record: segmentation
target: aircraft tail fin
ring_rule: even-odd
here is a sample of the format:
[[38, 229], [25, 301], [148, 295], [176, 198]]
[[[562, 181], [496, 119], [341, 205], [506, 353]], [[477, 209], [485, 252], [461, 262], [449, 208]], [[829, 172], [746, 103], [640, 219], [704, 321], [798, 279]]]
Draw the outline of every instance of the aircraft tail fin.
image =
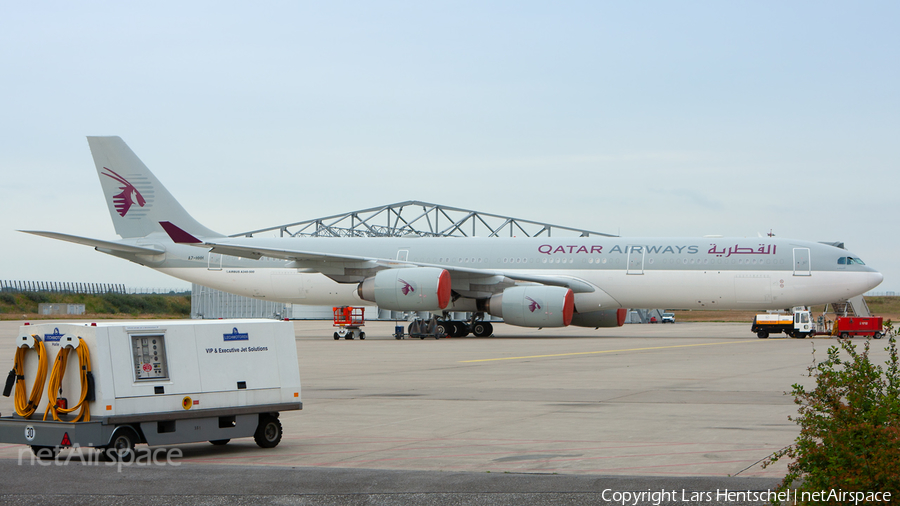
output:
[[193, 235], [203, 237], [222, 237], [222, 235], [203, 226], [192, 217], [186, 211], [119, 136], [87, 137], [110, 214], [117, 234], [123, 238], [132, 238], [143, 237], [155, 232], [164, 232], [159, 222], [174, 222]]

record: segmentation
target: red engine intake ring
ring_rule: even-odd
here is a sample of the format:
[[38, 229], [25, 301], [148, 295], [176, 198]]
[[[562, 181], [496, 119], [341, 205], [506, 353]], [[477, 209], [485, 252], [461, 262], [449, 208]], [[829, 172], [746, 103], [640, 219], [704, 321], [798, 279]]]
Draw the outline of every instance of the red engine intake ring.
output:
[[563, 326], [569, 326], [572, 321], [574, 312], [574, 293], [570, 288], [566, 293], [563, 306]]
[[445, 309], [449, 304], [451, 297], [451, 278], [449, 272], [444, 269], [439, 277], [437, 293], [438, 305], [441, 309]]
[[619, 308], [618, 310], [617, 308], [617, 324], [619, 327], [624, 326], [627, 315], [627, 309], [623, 308]]

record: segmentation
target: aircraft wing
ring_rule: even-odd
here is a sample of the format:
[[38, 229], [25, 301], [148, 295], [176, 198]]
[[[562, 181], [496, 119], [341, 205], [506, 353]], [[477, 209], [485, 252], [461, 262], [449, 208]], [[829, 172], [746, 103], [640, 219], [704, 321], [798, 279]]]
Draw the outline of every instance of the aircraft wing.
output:
[[94, 239], [59, 233], [43, 231], [33, 231], [21, 230], [21, 232], [65, 241], [94, 247], [95, 249], [121, 252], [135, 254], [157, 254], [164, 253], [164, 250], [124, 244], [117, 242]]
[[424, 267], [435, 267], [445, 269], [453, 274], [463, 274], [468, 277], [487, 278], [500, 276], [513, 280], [555, 286], [569, 287], [574, 293], [592, 292], [596, 289], [591, 284], [576, 277], [562, 276], [530, 275], [502, 270], [490, 269], [477, 269], [411, 261], [404, 261], [338, 254], [325, 254], [317, 252], [287, 249], [260, 248], [215, 241], [204, 241], [198, 245], [210, 247], [212, 252], [241, 257], [257, 259], [263, 256], [296, 261], [299, 267], [306, 267], [312, 270], [320, 270], [327, 275], [329, 269], [323, 265], [321, 270], [316, 268], [315, 263], [345, 262], [364, 263], [374, 271], [383, 268]]
[[[585, 293], [594, 292], [596, 288], [591, 284], [576, 277], [564, 276], [531, 275], [495, 269], [477, 269], [418, 262], [403, 261], [351, 255], [337, 254], [281, 248], [264, 248], [230, 242], [227, 238], [201, 240], [186, 232], [170, 222], [159, 222], [175, 243], [189, 244], [201, 247], [209, 247], [211, 252], [240, 257], [258, 259], [264, 256], [294, 261], [297, 268], [303, 268], [329, 275], [343, 275], [343, 269], [334, 265], [352, 263], [356, 269], [376, 271], [387, 268], [420, 267], [434, 267], [446, 269], [452, 275], [461, 274], [471, 278], [488, 278], [526, 282], [571, 288], [575, 293]], [[502, 284], [495, 281], [489, 284]]]

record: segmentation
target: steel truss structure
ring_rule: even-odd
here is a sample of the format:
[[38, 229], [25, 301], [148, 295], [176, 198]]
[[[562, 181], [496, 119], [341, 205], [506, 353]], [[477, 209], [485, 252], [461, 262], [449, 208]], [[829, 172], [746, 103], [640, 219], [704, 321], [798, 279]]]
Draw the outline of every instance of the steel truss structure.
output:
[[256, 234], [278, 232], [280, 236], [305, 237], [400, 237], [412, 235], [423, 237], [497, 237], [502, 236], [549, 237], [553, 235], [589, 237], [594, 236], [616, 237], [615, 235], [453, 207], [419, 201], [406, 201], [397, 203], [236, 234], [231, 237], [251, 237]]
[[[235, 234], [230, 237], [251, 237], [257, 234], [276, 233], [282, 237], [400, 237], [414, 235], [422, 237], [479, 237], [522, 236], [526, 237], [577, 236], [596, 236], [615, 237], [615, 235], [459, 208], [418, 201], [406, 201], [397, 203]], [[333, 317], [332, 307], [315, 307], [293, 308], [289, 305], [257, 300], [212, 289], [196, 284], [192, 286], [192, 318], [212, 318], [227, 317], [324, 319]], [[373, 311], [371, 319], [396, 319], [400, 317], [390, 311]]]

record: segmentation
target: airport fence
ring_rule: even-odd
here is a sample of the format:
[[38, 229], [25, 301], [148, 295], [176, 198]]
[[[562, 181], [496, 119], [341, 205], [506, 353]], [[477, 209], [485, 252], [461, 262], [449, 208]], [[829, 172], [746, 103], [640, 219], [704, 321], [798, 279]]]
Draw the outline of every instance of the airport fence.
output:
[[4, 280], [0, 280], [0, 292], [16, 293], [31, 292], [65, 293], [78, 294], [93, 294], [93, 295], [110, 293], [125, 294], [183, 294], [190, 293], [190, 290], [183, 288], [160, 288], [138, 287], [128, 287], [124, 284], [98, 283], [68, 282], [38, 281]]

